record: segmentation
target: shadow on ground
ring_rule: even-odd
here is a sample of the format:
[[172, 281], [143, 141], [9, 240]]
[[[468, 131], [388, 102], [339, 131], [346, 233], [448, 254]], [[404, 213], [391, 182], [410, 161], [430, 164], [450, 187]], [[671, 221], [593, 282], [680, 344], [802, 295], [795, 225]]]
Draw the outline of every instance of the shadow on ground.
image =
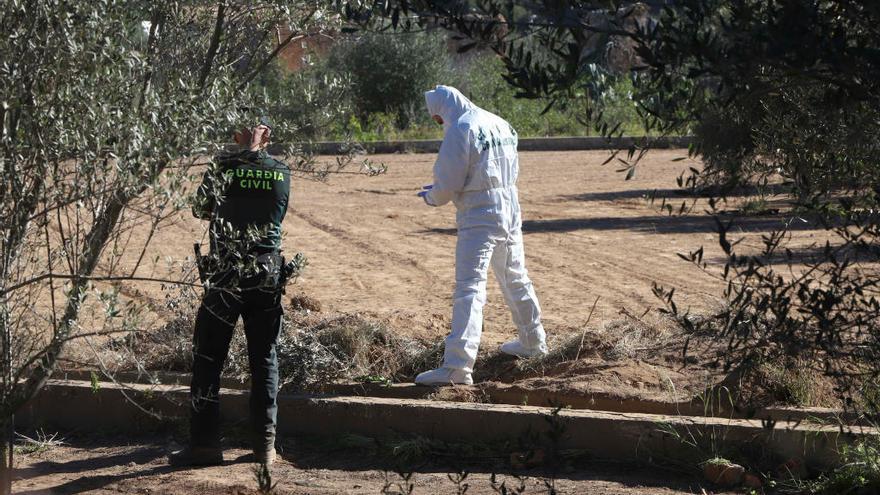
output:
[[[596, 231], [627, 230], [644, 233], [669, 234], [696, 233], [717, 233], [717, 224], [714, 217], [707, 215], [649, 215], [647, 216], [621, 217], [567, 218], [544, 220], [525, 220], [522, 225], [523, 234], [546, 233], [560, 233], [580, 231]], [[777, 215], [771, 216], [728, 218], [720, 218], [726, 223], [732, 221], [732, 232], [768, 232], [783, 229], [787, 224], [789, 230], [809, 230], [821, 228], [816, 221]], [[419, 231], [420, 234], [431, 233], [456, 236], [457, 228], [432, 228]]]
[[[354, 472], [369, 472], [366, 479], [400, 481], [402, 474], [412, 473], [413, 481], [421, 475], [446, 480], [445, 473], [470, 473], [469, 483], [479, 485], [477, 492], [490, 488], [489, 475], [493, 473], [510, 485], [517, 483], [517, 477], [526, 477], [533, 483], [542, 483], [546, 480], [571, 486], [593, 482], [613, 483], [628, 487], [662, 488], [690, 493], [701, 485], [697, 478], [641, 465], [604, 462], [584, 459], [558, 464], [556, 470], [548, 467], [512, 469], [509, 455], [479, 458], [462, 458], [445, 455], [426, 455], [417, 461], [407, 462], [381, 455], [365, 455], [365, 451], [348, 447], [340, 448], [337, 440], [316, 438], [284, 438], [277, 441], [282, 460], [273, 467], [280, 493], [299, 492], [297, 479], [311, 476], [310, 471], [323, 471], [324, 475], [343, 483], [352, 481]], [[79, 493], [93, 491], [100, 493], [169, 493], [184, 489], [189, 493], [256, 493], [242, 485], [252, 486], [253, 480], [241, 480], [242, 466], [237, 469], [239, 480], [232, 475], [228, 477], [229, 486], [189, 486], [198, 483], [182, 469], [169, 467], [163, 460], [167, 450], [156, 437], [134, 439], [130, 438], [93, 442], [83, 438], [69, 441], [66, 447], [88, 457], [71, 460], [38, 460], [14, 472], [14, 477], [24, 484], [27, 480], [51, 477], [59, 478], [61, 482], [53, 487], [42, 482], [40, 490], [29, 490], [20, 484], [16, 493], [26, 495]], [[225, 466], [213, 468], [221, 473], [232, 473], [231, 467], [245, 463], [246, 455], [231, 461], [228, 452]]]
[[581, 201], [585, 202], [600, 201], [607, 201], [611, 202], [629, 199], [654, 199], [659, 201], [663, 198], [694, 199], [698, 198], [723, 197], [770, 196], [788, 193], [791, 188], [785, 185], [777, 184], [760, 187], [756, 186], [745, 186], [727, 190], [717, 189], [705, 189], [693, 190], [681, 188], [646, 189], [637, 189], [606, 191], [599, 191], [559, 196], [558, 201], [562, 202], [571, 201]]
[[[166, 455], [165, 449], [155, 445], [147, 445], [141, 448], [125, 452], [67, 461], [38, 461], [26, 468], [13, 470], [13, 479], [25, 480], [40, 476], [63, 474], [83, 475], [48, 489], [43, 488], [36, 490], [15, 490], [17, 495], [33, 495], [50, 493], [67, 494], [99, 489], [111, 484], [127, 479], [143, 477], [171, 472], [177, 470], [165, 464], [156, 465], [153, 461]], [[96, 471], [124, 465], [135, 466], [142, 468], [116, 474], [109, 475], [91, 474]], [[97, 444], [87, 442], [71, 442], [71, 446], [83, 448], [103, 448], [115, 446], [104, 442]]]

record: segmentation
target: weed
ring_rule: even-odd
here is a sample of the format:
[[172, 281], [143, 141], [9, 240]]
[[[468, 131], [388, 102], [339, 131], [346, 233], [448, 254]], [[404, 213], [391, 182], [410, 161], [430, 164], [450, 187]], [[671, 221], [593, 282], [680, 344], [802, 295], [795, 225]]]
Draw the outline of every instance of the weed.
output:
[[[690, 428], [686, 423], [679, 426], [668, 423], [658, 423], [658, 430], [668, 435], [690, 450], [693, 459], [703, 459], [698, 464], [702, 466], [707, 464], [728, 463], [728, 459], [736, 457], [737, 452], [731, 452], [726, 438], [729, 431], [728, 427]], [[668, 462], [674, 467], [683, 468], [687, 471], [692, 471], [695, 466], [690, 463], [677, 460], [661, 459]]]
[[20, 454], [35, 454], [48, 451], [56, 447], [63, 446], [65, 442], [64, 438], [60, 438], [58, 433], [47, 434], [42, 429], [36, 430], [35, 439], [20, 433], [16, 432], [19, 442], [14, 448], [15, 453]]
[[514, 475], [513, 478], [518, 483], [512, 487], [507, 486], [507, 480], [505, 480], [499, 484], [495, 473], [492, 473], [490, 480], [491, 488], [497, 493], [504, 495], [519, 495], [525, 493], [526, 489], [526, 482], [528, 478], [523, 476]]
[[94, 371], [91, 371], [90, 376], [90, 380], [91, 390], [93, 394], [97, 394], [100, 390], [100, 382], [98, 374]]
[[817, 480], [802, 482], [795, 480], [791, 483], [803, 492], [819, 494], [868, 494], [880, 492], [880, 439], [872, 437], [854, 444], [843, 446], [840, 453], [843, 461], [843, 465], [831, 472], [820, 476]]
[[743, 215], [752, 216], [764, 215], [778, 213], [778, 209], [771, 209], [767, 200], [763, 197], [759, 197], [754, 199], [750, 199], [744, 202], [741, 207], [741, 212]]
[[360, 383], [367, 384], [376, 384], [384, 386], [389, 386], [393, 383], [391, 379], [383, 376], [371, 375], [360, 375], [362, 376], [355, 377], [354, 380]]
[[254, 464], [253, 473], [258, 486], [258, 490], [261, 495], [269, 495], [274, 493], [278, 483], [273, 483], [270, 470], [267, 463]]
[[384, 472], [385, 482], [381, 492], [384, 495], [409, 495], [413, 493], [414, 489], [414, 483], [411, 481], [415, 473], [402, 471], [396, 472], [398, 479], [393, 481], [389, 479], [389, 475], [387, 471]]
[[459, 470], [455, 472], [447, 474], [448, 479], [455, 484], [456, 490], [456, 495], [465, 495], [469, 488], [469, 484], [465, 482], [469, 474], [466, 470]]

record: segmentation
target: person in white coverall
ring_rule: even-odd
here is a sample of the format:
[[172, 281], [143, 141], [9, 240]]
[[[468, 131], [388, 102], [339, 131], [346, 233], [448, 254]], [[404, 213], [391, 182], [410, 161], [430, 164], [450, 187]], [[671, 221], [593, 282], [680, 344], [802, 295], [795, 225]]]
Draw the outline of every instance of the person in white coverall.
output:
[[545, 332], [541, 323], [541, 310], [531, 282], [527, 275], [521, 227], [522, 221], [516, 185], [518, 173], [517, 132], [503, 119], [476, 106], [456, 89], [448, 86], [438, 86], [425, 94], [427, 108], [433, 119], [444, 126], [444, 138], [433, 170], [434, 182], [419, 194], [428, 205], [437, 207], [452, 201], [456, 205], [458, 234], [456, 250], [455, 277], [452, 329], [446, 340], [442, 367], [418, 374], [415, 381], [421, 385], [472, 384], [472, 373], [480, 342], [488, 271], [491, 264], [518, 331], [518, 338], [500, 346], [502, 352], [520, 357], [531, 357], [546, 354]]

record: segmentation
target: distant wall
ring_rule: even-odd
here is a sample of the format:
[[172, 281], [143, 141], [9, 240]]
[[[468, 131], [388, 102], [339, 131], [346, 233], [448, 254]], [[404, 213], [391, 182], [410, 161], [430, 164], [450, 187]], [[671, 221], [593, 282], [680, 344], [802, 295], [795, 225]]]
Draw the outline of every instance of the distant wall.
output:
[[[592, 137], [567, 137], [523, 138], [519, 140], [518, 151], [564, 151], [618, 149], [625, 149], [637, 145], [649, 148], [666, 149], [676, 149], [687, 148], [693, 140], [691, 136], [658, 138], [625, 136], [616, 138]], [[439, 149], [442, 140], [412, 140], [410, 141], [383, 141], [360, 143], [356, 145], [362, 147], [365, 152], [372, 154], [395, 153], [436, 153]], [[337, 142], [317, 142], [302, 145], [305, 149], [319, 155], [335, 155], [342, 154], [347, 147], [349, 143]], [[269, 149], [270, 154], [279, 154], [283, 152], [283, 145], [272, 145]]]

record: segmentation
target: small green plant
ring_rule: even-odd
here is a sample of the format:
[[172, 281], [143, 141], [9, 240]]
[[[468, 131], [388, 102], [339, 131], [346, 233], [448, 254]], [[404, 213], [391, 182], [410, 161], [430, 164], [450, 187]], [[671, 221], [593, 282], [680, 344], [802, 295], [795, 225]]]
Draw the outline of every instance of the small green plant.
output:
[[765, 215], [774, 211], [769, 208], [768, 201], [763, 197], [757, 197], [746, 201], [742, 206], [741, 209], [742, 214], [748, 216]]
[[384, 472], [385, 482], [381, 492], [384, 495], [409, 495], [413, 493], [415, 486], [412, 481], [414, 474], [413, 472], [397, 471], [398, 480], [391, 480], [388, 471]]
[[843, 465], [829, 473], [820, 476], [818, 480], [803, 483], [800, 487], [807, 493], [827, 495], [836, 494], [871, 494], [880, 492], [880, 441], [875, 436], [850, 445], [844, 446], [841, 451]]
[[273, 483], [271, 473], [267, 463], [259, 463], [254, 465], [253, 469], [253, 473], [258, 486], [258, 490], [261, 495], [269, 495], [274, 493], [278, 483]]
[[[728, 459], [735, 457], [736, 452], [731, 452], [726, 438], [729, 431], [729, 427], [691, 428], [686, 424], [678, 426], [671, 423], [658, 423], [658, 430], [668, 435], [693, 452], [693, 457], [704, 460], [699, 463], [699, 467], [716, 464], [726, 464], [730, 462]], [[681, 465], [681, 461], [669, 459], [670, 464], [690, 470], [696, 467], [692, 464]]]
[[526, 492], [526, 482], [528, 478], [524, 476], [513, 475], [513, 479], [517, 482], [514, 486], [507, 486], [508, 480], [504, 480], [499, 484], [495, 473], [492, 473], [490, 480], [491, 488], [497, 493], [504, 495], [519, 495]]
[[91, 390], [93, 394], [97, 394], [100, 389], [100, 380], [98, 374], [94, 371], [90, 371], [90, 380]]
[[464, 470], [459, 470], [456, 472], [447, 474], [448, 479], [455, 484], [456, 490], [456, 495], [465, 495], [470, 487], [469, 483], [465, 482], [469, 475], [468, 471]]
[[354, 378], [354, 380], [360, 383], [367, 384], [375, 384], [387, 387], [391, 386], [393, 382], [390, 378], [379, 375], [362, 375]]

